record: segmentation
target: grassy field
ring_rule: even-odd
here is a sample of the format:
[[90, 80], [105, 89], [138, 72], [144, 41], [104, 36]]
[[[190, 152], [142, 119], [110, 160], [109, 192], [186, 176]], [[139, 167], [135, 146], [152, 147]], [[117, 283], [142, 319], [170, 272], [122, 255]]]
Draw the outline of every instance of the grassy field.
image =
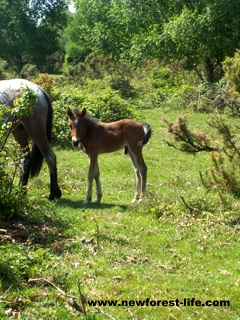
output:
[[[135, 192], [135, 176], [130, 160], [122, 151], [113, 154], [101, 155], [99, 161], [103, 194], [102, 205], [93, 203], [85, 208], [82, 203], [86, 196], [88, 161], [87, 156], [79, 150], [57, 150], [59, 178], [63, 194], [62, 199], [53, 203], [47, 202], [48, 190], [48, 172], [46, 166], [39, 177], [30, 182], [28, 192], [32, 206], [32, 212], [23, 219], [10, 224], [3, 225], [0, 262], [1, 285], [0, 298], [0, 319], [16, 318], [27, 319], [124, 319], [240, 319], [239, 270], [239, 200], [228, 196], [225, 204], [221, 203], [217, 193], [206, 193], [200, 181], [199, 172], [211, 166], [209, 154], [189, 156], [167, 146], [162, 139], [168, 139], [166, 127], [162, 120], [163, 116], [173, 121], [180, 114], [156, 109], [138, 111], [140, 119], [152, 124], [153, 134], [149, 144], [143, 149], [148, 171], [147, 197], [140, 203], [130, 204]], [[210, 131], [206, 123], [209, 116], [190, 112], [186, 114], [191, 127]], [[117, 306], [87, 306], [85, 299], [92, 301], [99, 300], [117, 300]], [[213, 302], [213, 306], [191, 306], [191, 299], [200, 300], [202, 304], [208, 300]], [[135, 301], [145, 301], [145, 306], [137, 306]], [[123, 301], [128, 301], [128, 305], [120, 306]], [[174, 301], [173, 305], [161, 301]], [[230, 301], [229, 306], [220, 301]], [[184, 298], [188, 306], [183, 306]]]

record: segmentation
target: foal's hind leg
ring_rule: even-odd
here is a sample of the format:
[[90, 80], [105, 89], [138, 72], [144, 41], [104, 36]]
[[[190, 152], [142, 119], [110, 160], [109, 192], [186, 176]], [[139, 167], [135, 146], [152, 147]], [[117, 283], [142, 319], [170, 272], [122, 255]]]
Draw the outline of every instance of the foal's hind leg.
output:
[[100, 203], [101, 202], [102, 194], [102, 190], [100, 180], [100, 173], [98, 164], [98, 160], [95, 168], [95, 177], [97, 192], [97, 198], [96, 203]]
[[134, 198], [132, 202], [134, 202], [141, 199], [143, 197], [146, 190], [147, 169], [147, 168], [142, 155], [142, 149], [140, 148], [130, 149], [129, 147], [129, 154], [131, 158], [134, 168], [136, 175], [137, 184], [136, 185], [136, 192]]

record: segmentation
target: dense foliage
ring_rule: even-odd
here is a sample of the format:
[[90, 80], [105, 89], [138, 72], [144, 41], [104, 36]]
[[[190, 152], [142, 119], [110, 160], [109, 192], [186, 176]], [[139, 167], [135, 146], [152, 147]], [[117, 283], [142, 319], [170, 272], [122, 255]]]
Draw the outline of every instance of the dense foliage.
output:
[[56, 64], [61, 62], [64, 51], [62, 51], [60, 40], [61, 31], [65, 28], [67, 20], [67, 9], [65, 0], [38, 1], [18, 0], [14, 1], [0, 0], [0, 27], [1, 31], [0, 38], [0, 58], [6, 60], [11, 68], [12, 68], [19, 74], [24, 65], [30, 63], [34, 64], [41, 70], [56, 71]]
[[[68, 61], [82, 59], [87, 48], [105, 55], [110, 55], [116, 60], [122, 59], [134, 62], [141, 62], [151, 58], [156, 58], [162, 61], [174, 61], [186, 58], [190, 68], [195, 69], [200, 78], [212, 82], [220, 79], [222, 75], [221, 63], [228, 55], [232, 55], [239, 44], [239, 0], [230, 1], [226, 0], [218, 1], [207, 0], [201, 1], [167, 1], [163, 2], [146, 0], [137, 2], [122, 0], [118, 1], [94, 0], [75, 0], [77, 11], [68, 29], [69, 38], [67, 48]], [[74, 50], [77, 44], [78, 50]]]
[[67, 7], [70, 2], [66, 0], [56, 1], [14, 1], [0, 0], [0, 25], [1, 29], [0, 42], [0, 59], [6, 60], [10, 67], [19, 73], [25, 64], [35, 64], [40, 71], [57, 72], [68, 69], [83, 63], [89, 54], [101, 54], [105, 57], [110, 56], [115, 62], [126, 61], [138, 64], [153, 58], [170, 63], [185, 59], [185, 68], [194, 70], [201, 80], [206, 80], [211, 83], [220, 80], [223, 74], [222, 63], [227, 56], [232, 56], [239, 45], [239, 12], [240, 0], [220, 0], [188, 1], [184, 0], [160, 2], [156, 0], [147, 0], [141, 1], [127, 0], [77, 0], [73, 1], [76, 11], [69, 14]]
[[18, 120], [19, 116], [25, 117], [31, 115], [33, 109], [36, 103], [37, 96], [31, 89], [27, 88], [21, 91], [21, 96], [15, 99], [12, 108], [6, 105], [1, 105], [0, 112], [0, 192], [0, 205], [1, 209], [0, 219], [9, 219], [24, 213], [24, 210], [28, 202], [25, 196], [26, 192], [26, 188], [16, 184], [16, 180], [18, 180], [19, 172], [21, 175], [22, 167], [22, 158], [24, 150], [20, 150], [19, 145], [14, 141], [9, 142], [10, 134], [12, 129]]

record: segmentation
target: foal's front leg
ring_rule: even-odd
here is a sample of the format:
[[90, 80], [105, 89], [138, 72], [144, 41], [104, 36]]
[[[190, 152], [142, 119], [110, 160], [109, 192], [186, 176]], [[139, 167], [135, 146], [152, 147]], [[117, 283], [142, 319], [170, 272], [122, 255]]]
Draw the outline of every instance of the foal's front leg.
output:
[[88, 187], [87, 196], [84, 202], [85, 205], [89, 203], [92, 199], [92, 189], [93, 179], [95, 179], [97, 188], [97, 201], [95, 201], [99, 203], [101, 201], [102, 193], [100, 181], [100, 175], [98, 165], [98, 160], [96, 155], [91, 155], [90, 158], [90, 162], [88, 174]]

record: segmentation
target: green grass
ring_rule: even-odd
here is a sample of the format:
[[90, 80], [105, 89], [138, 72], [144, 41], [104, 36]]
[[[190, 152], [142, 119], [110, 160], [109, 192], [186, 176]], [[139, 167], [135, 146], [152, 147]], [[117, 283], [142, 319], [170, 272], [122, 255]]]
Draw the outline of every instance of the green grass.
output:
[[[32, 205], [23, 221], [15, 221], [15, 229], [7, 225], [1, 226], [7, 229], [9, 238], [3, 237], [1, 245], [0, 270], [1, 277], [0, 318], [7, 319], [6, 311], [12, 309], [12, 318], [19, 316], [23, 319], [106, 319], [110, 317], [117, 319], [238, 319], [240, 315], [239, 292], [239, 201], [227, 195], [225, 204], [220, 202], [218, 195], [212, 192], [206, 193], [200, 182], [199, 173], [211, 166], [209, 154], [200, 154], [195, 157], [186, 155], [166, 146], [162, 139], [168, 139], [166, 127], [162, 120], [164, 116], [173, 121], [179, 114], [161, 111], [158, 108], [139, 112], [139, 118], [152, 124], [153, 134], [149, 144], [143, 150], [148, 169], [148, 193], [145, 199], [137, 204], [129, 204], [134, 196], [135, 182], [134, 172], [129, 158], [121, 151], [113, 154], [101, 155], [99, 159], [103, 196], [101, 205], [93, 203], [85, 208], [82, 203], [86, 196], [87, 182], [88, 158], [83, 152], [76, 150], [56, 150], [60, 183], [63, 193], [62, 199], [53, 203], [47, 202], [49, 177], [46, 165], [39, 178], [30, 181], [28, 194]], [[101, 314], [93, 307], [87, 307], [86, 317], [69, 304], [69, 297], [64, 296], [57, 288], [63, 290], [67, 295], [76, 296], [76, 302], [81, 306], [79, 286], [82, 294], [90, 300], [157, 300], [169, 300], [194, 298], [203, 302], [207, 300], [230, 300], [230, 307], [164, 306], [131, 306], [101, 307]], [[187, 117], [192, 128], [207, 128], [206, 121], [209, 117], [202, 114], [195, 114], [188, 112]], [[194, 210], [192, 211], [183, 203], [182, 199]], [[29, 283], [29, 278], [39, 280]], [[50, 281], [55, 287], [40, 278]]]

